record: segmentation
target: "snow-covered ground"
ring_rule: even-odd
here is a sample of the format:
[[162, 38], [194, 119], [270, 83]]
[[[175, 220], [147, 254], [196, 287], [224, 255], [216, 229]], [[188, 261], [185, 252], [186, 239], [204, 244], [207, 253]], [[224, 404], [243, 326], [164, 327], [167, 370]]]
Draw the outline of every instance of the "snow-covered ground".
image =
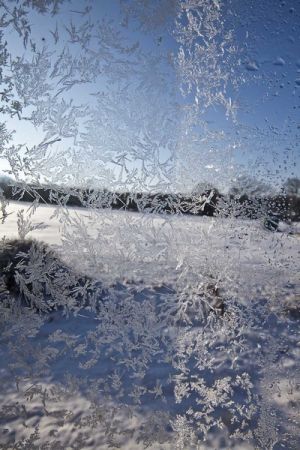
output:
[[[0, 448], [39, 448], [68, 449], [143, 448], [148, 445], [158, 449], [188, 448], [206, 449], [215, 448], [273, 448], [298, 449], [300, 431], [299, 414], [300, 396], [299, 353], [300, 249], [299, 228], [281, 225], [281, 231], [275, 233], [265, 230], [259, 221], [201, 217], [158, 216], [105, 210], [95, 211], [69, 208], [67, 213], [49, 206], [40, 206], [32, 215], [28, 227], [43, 223], [44, 227], [31, 231], [26, 235], [48, 243], [72, 269], [99, 281], [106, 291], [106, 299], [97, 314], [87, 309], [66, 318], [59, 310], [41, 317], [27, 309], [14, 316], [9, 310], [0, 323], [2, 330], [0, 339], [1, 425]], [[212, 314], [202, 322], [197, 319], [197, 308], [211, 285], [215, 286], [225, 305], [225, 315]], [[0, 227], [0, 238], [18, 237], [17, 212], [31, 205], [23, 203], [11, 203], [8, 208], [9, 215]], [[27, 438], [35, 431], [40, 434], [21, 446], [20, 440]]]

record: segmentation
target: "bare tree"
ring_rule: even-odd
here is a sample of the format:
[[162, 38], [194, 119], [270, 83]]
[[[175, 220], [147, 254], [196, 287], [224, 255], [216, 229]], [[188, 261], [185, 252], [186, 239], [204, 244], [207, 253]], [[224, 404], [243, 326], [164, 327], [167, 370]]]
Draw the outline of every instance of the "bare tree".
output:
[[293, 195], [300, 196], [300, 179], [296, 177], [292, 177], [287, 179], [283, 186], [284, 192], [288, 195]]

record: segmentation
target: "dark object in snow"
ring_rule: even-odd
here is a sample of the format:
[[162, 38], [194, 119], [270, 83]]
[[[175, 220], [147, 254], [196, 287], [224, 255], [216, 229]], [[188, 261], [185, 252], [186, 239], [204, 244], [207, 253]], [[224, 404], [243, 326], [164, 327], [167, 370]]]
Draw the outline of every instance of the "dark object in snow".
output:
[[300, 319], [300, 295], [298, 294], [291, 294], [285, 299], [284, 303], [283, 310], [291, 319], [298, 320]]
[[206, 323], [209, 317], [216, 316], [223, 317], [226, 311], [226, 306], [224, 300], [221, 295], [220, 290], [216, 283], [213, 280], [212, 282], [208, 281], [197, 285], [193, 285], [187, 284], [183, 290], [177, 290], [177, 301], [176, 308], [174, 308], [174, 318], [177, 325], [185, 325], [187, 324], [197, 326]]
[[275, 215], [270, 215], [264, 219], [264, 228], [265, 228], [271, 231], [276, 231], [278, 230], [279, 222], [280, 218]]
[[206, 296], [209, 302], [210, 310], [212, 312], [214, 312], [223, 316], [225, 312], [225, 304], [223, 298], [221, 297], [220, 290], [215, 284], [208, 284], [206, 290]]
[[91, 304], [101, 297], [102, 290], [98, 283], [83, 275], [79, 275], [66, 265], [55, 252], [50, 249], [45, 243], [32, 240], [16, 240], [4, 240], [0, 245], [0, 285], [2, 294], [9, 294], [16, 298], [22, 306], [28, 306], [40, 312], [45, 312], [57, 309], [63, 309], [67, 312], [74, 311]]

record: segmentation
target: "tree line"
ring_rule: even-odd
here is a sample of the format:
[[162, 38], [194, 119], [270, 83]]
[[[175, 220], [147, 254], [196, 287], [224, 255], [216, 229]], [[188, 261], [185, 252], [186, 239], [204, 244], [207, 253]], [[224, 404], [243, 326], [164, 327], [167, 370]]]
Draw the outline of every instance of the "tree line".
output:
[[257, 192], [253, 193], [241, 190], [236, 187], [231, 188], [227, 194], [220, 193], [218, 189], [211, 186], [202, 189], [197, 188], [188, 194], [175, 193], [113, 192], [106, 189], [96, 189], [64, 187], [59, 186], [51, 187], [17, 183], [11, 180], [3, 179], [0, 183], [0, 193], [5, 199], [29, 202], [35, 201], [41, 203], [74, 207], [99, 208], [112, 208], [110, 209], [163, 214], [187, 214], [201, 216], [214, 216], [219, 215], [258, 219], [265, 215], [275, 215], [281, 220], [300, 221], [300, 203], [299, 188], [294, 179], [287, 182], [285, 188], [279, 193], [274, 194]]

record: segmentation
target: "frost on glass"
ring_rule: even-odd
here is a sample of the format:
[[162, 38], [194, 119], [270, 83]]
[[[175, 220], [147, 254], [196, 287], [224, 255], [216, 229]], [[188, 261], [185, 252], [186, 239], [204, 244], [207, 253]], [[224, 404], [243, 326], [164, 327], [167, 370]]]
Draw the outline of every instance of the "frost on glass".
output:
[[297, 334], [299, 319], [299, 143], [299, 61], [295, 53], [299, 45], [300, 10], [296, 2], [191, 0], [124, 0], [118, 1], [0, 0], [0, 234], [0, 307], [1, 449], [127, 448], [200, 449], [231, 448], [296, 449], [299, 435], [299, 345]]

